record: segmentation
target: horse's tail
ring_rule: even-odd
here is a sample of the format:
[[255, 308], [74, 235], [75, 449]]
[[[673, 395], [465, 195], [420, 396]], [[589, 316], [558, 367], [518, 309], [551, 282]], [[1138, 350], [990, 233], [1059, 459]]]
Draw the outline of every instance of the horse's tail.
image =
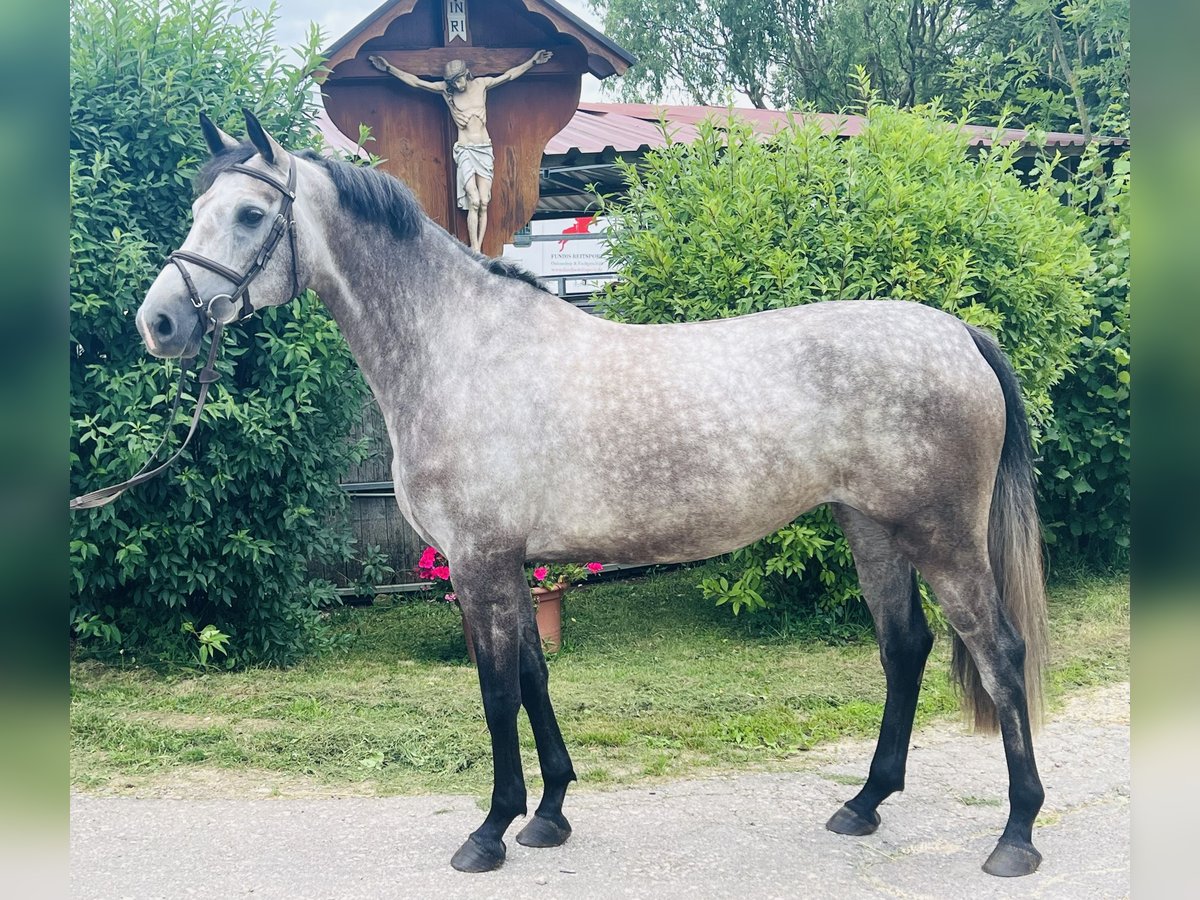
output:
[[[1001, 600], [1007, 609], [1010, 620], [1025, 643], [1024, 675], [1030, 723], [1033, 728], [1040, 724], [1043, 704], [1043, 672], [1046, 660], [1048, 635], [1039, 520], [1037, 512], [1033, 454], [1019, 383], [1009, 361], [993, 338], [981, 330], [967, 325], [978, 349], [995, 373], [1002, 389], [1006, 410], [1006, 430], [992, 498], [989, 522], [989, 557]], [[984, 689], [975, 662], [957, 634], [953, 638], [952, 676], [960, 687], [964, 713], [973, 718], [976, 731], [995, 732], [999, 725], [993, 700]]]

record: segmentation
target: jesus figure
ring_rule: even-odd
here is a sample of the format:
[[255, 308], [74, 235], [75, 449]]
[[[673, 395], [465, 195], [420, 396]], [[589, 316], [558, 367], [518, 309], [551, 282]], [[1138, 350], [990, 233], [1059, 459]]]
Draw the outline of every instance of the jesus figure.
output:
[[426, 81], [411, 73], [398, 69], [379, 56], [369, 56], [369, 61], [374, 67], [395, 77], [411, 87], [441, 94], [458, 129], [458, 138], [452, 147], [457, 173], [457, 200], [459, 207], [467, 211], [468, 234], [471, 247], [480, 252], [487, 225], [487, 213], [494, 170], [494, 157], [490, 135], [487, 130], [486, 94], [492, 88], [518, 78], [534, 66], [548, 62], [554, 54], [547, 50], [539, 50], [528, 60], [496, 76], [473, 76], [463, 59], [446, 63], [443, 80]]

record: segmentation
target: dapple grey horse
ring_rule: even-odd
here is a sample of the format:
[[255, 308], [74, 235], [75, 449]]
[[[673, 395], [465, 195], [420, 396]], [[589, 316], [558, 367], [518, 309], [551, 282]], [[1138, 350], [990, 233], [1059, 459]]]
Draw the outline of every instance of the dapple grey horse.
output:
[[[879, 803], [902, 786], [919, 685], [932, 641], [921, 607], [915, 571], [929, 582], [955, 634], [953, 669], [978, 726], [1000, 730], [1008, 763], [1010, 816], [984, 870], [999, 875], [1029, 874], [1040, 864], [1031, 829], [1044, 798], [1031, 741], [1046, 641], [1039, 533], [1027, 424], [1014, 372], [992, 338], [945, 313], [916, 303], [878, 300], [827, 302], [710, 322], [632, 326], [590, 316], [538, 287], [532, 276], [471, 252], [426, 217], [404, 184], [379, 171], [286, 151], [247, 112], [248, 142], [238, 142], [203, 119], [203, 131], [213, 156], [199, 175], [191, 232], [151, 287], [135, 321], [150, 353], [167, 358], [196, 355], [206, 329], [246, 312], [284, 303], [303, 289], [315, 290], [335, 318], [380, 405], [391, 439], [396, 502], [416, 532], [447, 555], [464, 615], [472, 627], [495, 772], [490, 812], [451, 860], [459, 870], [484, 872], [504, 862], [504, 831], [528, 810], [516, 729], [521, 705], [531, 721], [545, 787], [541, 803], [516, 840], [532, 847], [558, 846], [571, 834], [561, 806], [575, 773], [554, 714], [523, 567], [525, 559], [669, 563], [713, 557], [752, 542], [821, 503], [830, 504], [850, 543], [878, 637], [888, 691], [878, 744], [866, 784], [826, 824], [832, 831], [861, 836], [877, 829]], [[419, 398], [437, 398], [438, 415], [421, 414]]]

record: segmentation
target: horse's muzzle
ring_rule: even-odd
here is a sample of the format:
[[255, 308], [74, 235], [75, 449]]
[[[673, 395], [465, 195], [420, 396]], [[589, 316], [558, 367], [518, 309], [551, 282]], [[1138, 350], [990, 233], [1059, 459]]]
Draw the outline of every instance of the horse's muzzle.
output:
[[193, 357], [198, 351], [201, 340], [206, 330], [206, 324], [197, 309], [185, 300], [160, 300], [156, 298], [147, 298], [138, 311], [135, 319], [137, 328], [150, 354], [159, 358]]

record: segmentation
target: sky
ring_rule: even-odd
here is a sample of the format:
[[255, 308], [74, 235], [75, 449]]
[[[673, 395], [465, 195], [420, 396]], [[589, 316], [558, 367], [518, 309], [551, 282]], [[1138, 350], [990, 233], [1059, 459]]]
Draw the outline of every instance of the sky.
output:
[[[385, 2], [385, 0], [276, 0], [278, 16], [276, 31], [278, 44], [287, 50], [301, 43], [307, 33], [310, 23], [315, 22], [322, 30], [322, 47], [328, 47]], [[602, 32], [602, 23], [585, 0], [556, 0], [559, 4]], [[601, 93], [600, 82], [589, 74], [584, 73], [581, 101], [602, 101], [606, 99]], [[244, 6], [265, 9], [270, 6], [272, 0], [244, 0]]]

